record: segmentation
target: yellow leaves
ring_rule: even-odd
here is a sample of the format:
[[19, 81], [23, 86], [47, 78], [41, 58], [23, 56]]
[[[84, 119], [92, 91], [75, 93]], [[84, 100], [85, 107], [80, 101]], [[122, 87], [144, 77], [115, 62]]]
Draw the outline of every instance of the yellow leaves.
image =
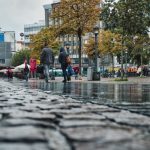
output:
[[[30, 48], [31, 46], [32, 51], [31, 55], [34, 57], [39, 58], [40, 54], [45, 42], [47, 42], [49, 47], [57, 47], [58, 49], [59, 45], [59, 44], [57, 40], [56, 41], [57, 35], [57, 31], [56, 33], [55, 28], [50, 27], [48, 28], [42, 29], [40, 32], [35, 35], [34, 34], [31, 38], [31, 43]], [[57, 53], [55, 49], [55, 54]]]
[[70, 30], [76, 32], [77, 32], [79, 28], [82, 29], [82, 33], [89, 31], [89, 29], [91, 30], [98, 19], [99, 19], [100, 9], [100, 8], [96, 6], [98, 6], [100, 2], [100, 0], [65, 0], [61, 0], [61, 2], [56, 6], [57, 8], [57, 12], [55, 7], [55, 10], [53, 7], [53, 10], [51, 18], [61, 18], [62, 21], [61, 28], [65, 27], [63, 28], [69, 27]]
[[93, 58], [94, 56], [94, 49], [95, 43], [94, 38], [90, 38], [88, 41], [88, 43], [84, 45], [84, 51], [83, 52], [88, 55], [89, 58]]
[[[98, 41], [98, 52], [100, 55], [113, 54], [117, 53], [117, 52], [121, 51], [122, 47], [121, 40], [121, 35], [110, 32], [112, 31], [106, 30], [108, 31], [101, 31], [99, 32]], [[85, 54], [86, 54], [90, 57], [88, 58], [92, 58], [94, 54], [94, 50], [95, 44], [94, 38], [90, 38], [88, 41], [88, 43], [84, 45], [84, 50]]]
[[99, 42], [99, 52], [102, 54], [113, 54], [121, 50], [122, 46], [121, 41], [121, 35], [110, 32], [112, 31], [106, 30], [108, 31], [103, 31], [100, 33]]

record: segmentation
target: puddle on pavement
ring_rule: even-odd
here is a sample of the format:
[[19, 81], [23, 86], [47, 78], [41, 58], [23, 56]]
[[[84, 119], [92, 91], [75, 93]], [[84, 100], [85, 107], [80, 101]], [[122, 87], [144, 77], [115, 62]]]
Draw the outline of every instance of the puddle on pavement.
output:
[[146, 84], [145, 85], [139, 84], [112, 84], [92, 83], [82, 83], [76, 82], [72, 83], [72, 82], [64, 84], [65, 83], [53, 82], [47, 84], [44, 82], [31, 82], [26, 84], [26, 85], [28, 88], [37, 89], [41, 89], [45, 91], [50, 91], [55, 94], [70, 96], [77, 99], [77, 100], [88, 101], [97, 101], [101, 103], [122, 103], [126, 102], [131, 103], [141, 103], [150, 102], [150, 85]]

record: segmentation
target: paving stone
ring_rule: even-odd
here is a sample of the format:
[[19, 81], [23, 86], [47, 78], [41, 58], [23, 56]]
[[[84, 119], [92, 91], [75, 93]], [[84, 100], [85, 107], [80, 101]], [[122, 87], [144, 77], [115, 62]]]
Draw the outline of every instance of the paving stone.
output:
[[19, 106], [26, 106], [21, 102], [23, 101], [19, 102], [15, 100], [10, 100], [12, 101], [8, 101], [7, 104], [10, 108], [11, 107], [14, 106], [12, 107]]
[[49, 150], [48, 145], [47, 147], [47, 143], [34, 143], [30, 144], [24, 143], [0, 143], [0, 150]]
[[8, 101], [8, 97], [7, 97], [3, 95], [1, 95], [0, 100], [0, 102], [7, 102]]
[[48, 143], [50, 150], [52, 149], [53, 150], [71, 150], [72, 148], [70, 143], [69, 145], [69, 143], [65, 137], [58, 131], [60, 130], [45, 130], [45, 137], [47, 138], [48, 142]]
[[149, 126], [150, 128], [150, 119], [149, 117], [134, 113], [132, 113], [128, 111], [122, 111], [119, 113], [103, 113], [103, 115], [110, 119], [112, 119], [119, 123], [122, 123], [135, 126]]
[[20, 110], [28, 112], [34, 112], [38, 111], [38, 108], [35, 107], [29, 104], [27, 104], [23, 107], [20, 107], [19, 110]]
[[64, 119], [69, 119], [67, 120], [71, 119], [70, 120], [76, 119], [81, 120], [87, 120], [87, 119], [91, 120], [89, 119], [94, 120], [104, 120], [107, 118], [104, 116], [92, 113], [81, 113], [79, 114], [66, 114], [62, 115]]
[[30, 142], [28, 141], [32, 142], [36, 142], [34, 141], [39, 142], [37, 141], [42, 142], [46, 141], [45, 140], [45, 137], [44, 137], [42, 129], [33, 127], [34, 126], [19, 126], [15, 127], [1, 127], [0, 130], [0, 141], [3, 142], [9, 141], [22, 142], [26, 142], [24, 141]]
[[90, 111], [79, 108], [72, 109], [68, 108], [70, 109], [53, 109], [48, 112], [51, 113], [55, 113], [59, 114], [57, 113], [62, 114], [71, 114], [84, 113], [88, 112]]
[[44, 127], [55, 128], [55, 126], [52, 121], [49, 120], [49, 122], [44, 121], [27, 119], [17, 118], [18, 119], [15, 118], [13, 119], [7, 119], [3, 120], [3, 123], [2, 121], [1, 125], [6, 127], [7, 126], [13, 127], [14, 126], [31, 126]]
[[77, 119], [71, 120], [73, 119], [67, 120], [62, 120], [64, 119], [60, 120], [59, 126], [65, 128], [78, 127], [82, 127], [86, 126], [84, 127], [89, 126], [106, 126], [111, 122], [107, 121], [109, 122], [105, 121], [95, 120], [87, 119], [85, 120], [81, 119]]
[[68, 106], [64, 104], [53, 104], [49, 105], [51, 104], [47, 105], [43, 104], [38, 104], [36, 107], [40, 109], [45, 110], [58, 109], [69, 109], [69, 106]]
[[10, 117], [15, 118], [24, 118], [33, 119], [37, 120], [35, 119], [40, 120], [52, 120], [56, 118], [57, 117], [53, 114], [46, 113], [34, 112], [30, 112], [18, 111], [14, 111], [10, 113]]
[[148, 141], [138, 140], [137, 141], [131, 140], [130, 141], [128, 140], [116, 142], [101, 143], [101, 141], [99, 140], [95, 141], [87, 142], [75, 142], [74, 144], [74, 148], [77, 150], [149, 150], [150, 144]]
[[124, 127], [109, 125], [109, 126], [105, 124], [105, 125], [103, 124], [102, 126], [94, 127], [95, 126], [87, 127], [86, 126], [80, 127], [82, 126], [71, 128], [66, 128], [62, 130], [71, 140], [81, 142], [90, 141], [94, 141], [99, 140], [102, 142], [100, 143], [109, 142], [115, 142], [125, 140], [131, 140], [136, 136], [141, 133], [141, 131], [136, 129]]

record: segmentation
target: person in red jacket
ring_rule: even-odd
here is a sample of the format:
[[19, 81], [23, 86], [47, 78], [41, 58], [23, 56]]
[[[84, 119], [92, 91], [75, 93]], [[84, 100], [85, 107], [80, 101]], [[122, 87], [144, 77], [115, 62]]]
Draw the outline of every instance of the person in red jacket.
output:
[[37, 68], [36, 59], [30, 58], [30, 72], [31, 78], [35, 78], [36, 76], [36, 70]]

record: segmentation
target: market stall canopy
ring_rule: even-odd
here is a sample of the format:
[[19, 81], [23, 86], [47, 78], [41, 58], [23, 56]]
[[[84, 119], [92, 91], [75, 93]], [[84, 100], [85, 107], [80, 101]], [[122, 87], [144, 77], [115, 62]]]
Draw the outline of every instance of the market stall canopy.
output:
[[4, 69], [0, 70], [1, 73], [6, 73], [7, 71], [7, 69]]
[[[17, 66], [13, 69], [11, 70], [14, 72], [20, 72], [25, 68], [25, 64], [20, 64], [22, 65]], [[30, 65], [28, 64], [27, 65], [30, 69]]]

